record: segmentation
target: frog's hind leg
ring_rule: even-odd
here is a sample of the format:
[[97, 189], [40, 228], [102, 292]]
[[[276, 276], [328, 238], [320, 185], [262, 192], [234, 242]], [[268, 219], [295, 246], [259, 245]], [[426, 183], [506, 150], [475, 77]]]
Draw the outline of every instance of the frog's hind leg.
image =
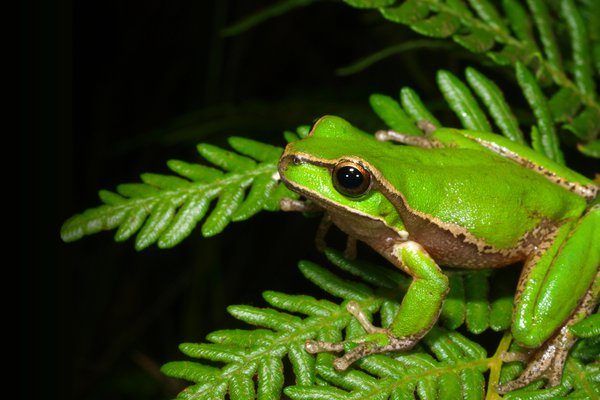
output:
[[576, 340], [568, 328], [592, 312], [596, 304], [600, 291], [600, 246], [600, 207], [595, 207], [576, 223], [566, 223], [557, 229], [550, 242], [539, 246], [539, 252], [526, 262], [518, 285], [513, 316], [512, 332], [516, 342], [524, 347], [533, 349], [526, 368], [520, 377], [499, 387], [498, 392], [505, 392], [522, 387], [540, 378], [546, 378], [549, 386], [555, 386], [560, 383], [563, 367], [569, 350]]
[[[594, 294], [594, 288], [586, 294], [586, 296], [583, 301], [571, 318], [566, 322], [557, 334], [543, 344], [541, 348], [531, 354], [529, 358], [524, 353], [506, 353], [502, 358], [504, 362], [519, 361], [527, 362], [527, 366], [518, 378], [514, 380], [495, 387], [498, 393], [503, 394], [523, 387], [538, 379], [543, 377], [547, 379], [547, 386], [553, 387], [560, 384], [565, 363], [570, 350], [577, 340], [575, 336], [569, 329], [570, 326], [591, 314], [596, 306], [596, 300]], [[597, 293], [600, 280], [597, 275], [595, 283]]]

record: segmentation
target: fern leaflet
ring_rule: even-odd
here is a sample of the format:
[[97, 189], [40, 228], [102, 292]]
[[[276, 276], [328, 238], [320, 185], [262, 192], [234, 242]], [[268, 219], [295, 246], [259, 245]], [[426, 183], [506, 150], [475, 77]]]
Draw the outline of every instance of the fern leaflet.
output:
[[[277, 162], [282, 152], [281, 148], [243, 138], [231, 137], [228, 142], [237, 153], [206, 144], [199, 144], [198, 151], [206, 160], [220, 168], [214, 168], [198, 164], [193, 164], [178, 160], [170, 160], [166, 165], [177, 175], [141, 174], [142, 183], [120, 184], [116, 193], [104, 190], [99, 193], [102, 205], [74, 216], [65, 222], [61, 230], [63, 241], [74, 241], [86, 235], [117, 228], [115, 240], [124, 241], [136, 234], [135, 248], [141, 250], [155, 243], [162, 248], [173, 247], [190, 234], [197, 224], [204, 219], [201, 230], [203, 236], [212, 236], [221, 232], [230, 222], [245, 220], [262, 210], [275, 211], [279, 209], [279, 198], [297, 196], [277, 183]], [[211, 203], [216, 200], [216, 204], [211, 210]]]
[[[333, 264], [361, 281], [350, 281], [312, 262], [304, 261], [298, 265], [304, 276], [331, 295], [343, 299], [341, 304], [302, 295], [292, 295], [276, 292], [264, 292], [264, 298], [273, 308], [260, 308], [249, 306], [231, 306], [228, 310], [232, 315], [257, 328], [248, 330], [224, 330], [211, 333], [204, 344], [182, 343], [181, 350], [188, 356], [222, 364], [221, 368], [199, 362], [178, 361], [165, 364], [162, 369], [165, 374], [194, 382], [177, 397], [183, 399], [250, 398], [279, 398], [282, 392], [292, 399], [483, 399], [487, 389], [489, 398], [494, 398], [492, 387], [497, 383], [512, 379], [523, 370], [519, 363], [509, 363], [502, 369], [501, 354], [509, 349], [510, 335], [505, 334], [494, 355], [488, 356], [485, 349], [462, 334], [442, 326], [435, 326], [416, 348], [409, 352], [384, 355], [371, 355], [356, 362], [351, 369], [344, 372], [334, 371], [332, 364], [334, 355], [322, 352], [315, 357], [303, 350], [306, 339], [336, 341], [364, 334], [361, 326], [344, 308], [349, 300], [357, 301], [373, 318], [378, 314], [384, 327], [390, 323], [396, 313], [408, 279], [399, 272], [371, 263], [345, 260], [340, 253], [329, 249], [325, 254]], [[576, 398], [583, 395], [592, 398], [599, 386], [594, 381], [599, 372], [596, 364], [598, 337], [595, 333], [595, 321], [584, 321], [577, 326], [580, 335], [589, 337], [579, 342], [569, 359], [562, 384], [557, 388], [541, 389], [538, 382], [518, 391], [511, 392], [506, 398], [546, 398], [550, 395]], [[463, 297], [455, 296], [452, 300], [468, 311], [461, 313], [467, 322], [466, 327], [471, 332], [485, 330], [495, 311], [510, 323], [512, 296], [507, 294], [494, 295], [486, 289]], [[453, 275], [453, 283], [462, 282], [469, 287], [481, 285], [488, 289], [489, 272], [477, 271]], [[295, 379], [295, 385], [284, 387], [284, 357], [289, 360]], [[446, 315], [443, 324], [458, 324]], [[499, 300], [505, 306], [492, 311]], [[503, 324], [499, 329], [504, 330], [509, 325]], [[487, 382], [484, 373], [490, 370]]]

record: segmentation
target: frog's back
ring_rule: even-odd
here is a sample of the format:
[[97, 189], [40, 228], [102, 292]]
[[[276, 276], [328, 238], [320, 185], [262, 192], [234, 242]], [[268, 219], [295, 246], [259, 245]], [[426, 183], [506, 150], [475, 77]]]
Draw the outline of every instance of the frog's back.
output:
[[475, 236], [498, 248], [510, 248], [516, 246], [518, 241], [528, 233], [545, 224], [555, 224], [564, 219], [578, 217], [584, 210], [587, 204], [583, 198], [551, 182], [541, 175], [512, 161], [485, 150], [446, 148], [425, 149], [401, 146], [393, 146], [369, 158], [375, 168], [403, 198], [407, 208], [445, 224], [463, 227]]

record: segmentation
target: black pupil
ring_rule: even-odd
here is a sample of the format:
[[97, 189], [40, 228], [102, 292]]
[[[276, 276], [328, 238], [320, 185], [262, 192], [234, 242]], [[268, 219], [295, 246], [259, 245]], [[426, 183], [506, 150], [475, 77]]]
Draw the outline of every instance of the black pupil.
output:
[[337, 171], [337, 179], [340, 185], [345, 188], [350, 189], [355, 189], [361, 186], [365, 179], [361, 172], [357, 168], [350, 166], [344, 166]]

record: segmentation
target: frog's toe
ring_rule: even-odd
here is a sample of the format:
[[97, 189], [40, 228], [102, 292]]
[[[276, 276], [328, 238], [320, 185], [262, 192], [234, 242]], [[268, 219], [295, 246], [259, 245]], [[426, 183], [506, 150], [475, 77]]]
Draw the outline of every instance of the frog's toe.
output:
[[[532, 353], [530, 358], [526, 361], [527, 365], [525, 369], [517, 379], [497, 386], [496, 391], [501, 394], [507, 393], [514, 390], [522, 388], [539, 379], [544, 378], [547, 380], [546, 387], [553, 387], [560, 384], [565, 363], [569, 352], [570, 346], [565, 346], [559, 339], [562, 337], [558, 334], [557, 338], [548, 342], [536, 352]], [[506, 353], [502, 355], [503, 361], [521, 361], [528, 356], [522, 353]]]
[[368, 355], [374, 353], [371, 344], [372, 343], [364, 342], [359, 344], [359, 345], [343, 355], [343, 356], [335, 359], [333, 363], [334, 368], [338, 371], [344, 371], [352, 364], [356, 361]]
[[305, 341], [305, 348], [308, 353], [315, 354], [323, 352], [340, 352], [346, 350], [344, 355], [334, 360], [334, 368], [339, 371], [343, 371], [356, 361], [371, 354], [375, 354], [391, 352], [405, 351], [409, 350], [418, 342], [418, 338], [410, 336], [404, 337], [395, 337], [388, 329], [378, 328], [382, 330], [373, 334], [369, 334], [363, 337], [345, 342], [327, 342], [312, 340]]
[[322, 352], [338, 352], [343, 351], [344, 347], [343, 342], [329, 342], [310, 340], [305, 341], [305, 349], [308, 353], [312, 354], [316, 354]]

